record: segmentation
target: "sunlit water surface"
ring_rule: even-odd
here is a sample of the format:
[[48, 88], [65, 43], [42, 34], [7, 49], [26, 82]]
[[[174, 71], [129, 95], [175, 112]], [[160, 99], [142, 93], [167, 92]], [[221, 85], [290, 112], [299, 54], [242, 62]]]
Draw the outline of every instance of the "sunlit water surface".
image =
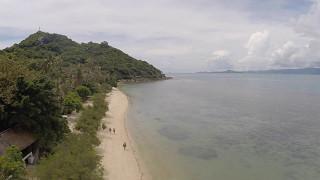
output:
[[159, 180], [308, 180], [320, 180], [320, 76], [312, 75], [284, 75], [240, 74], [185, 74], [183, 75], [173, 75], [174, 79], [170, 80], [146, 83], [126, 85], [121, 87], [129, 97], [130, 105], [128, 116], [128, 126], [138, 146], [139, 152], [154, 179]]

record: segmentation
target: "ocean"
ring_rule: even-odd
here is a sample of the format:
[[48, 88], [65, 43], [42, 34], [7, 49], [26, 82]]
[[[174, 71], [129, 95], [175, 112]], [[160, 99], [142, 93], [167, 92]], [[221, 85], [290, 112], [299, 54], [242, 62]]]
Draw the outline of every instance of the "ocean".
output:
[[154, 180], [316, 180], [320, 179], [320, 76], [316, 75], [249, 74], [222, 74], [173, 74], [173, 79], [153, 82], [123, 85], [121, 89], [129, 96], [128, 127], [138, 147], [138, 151]]

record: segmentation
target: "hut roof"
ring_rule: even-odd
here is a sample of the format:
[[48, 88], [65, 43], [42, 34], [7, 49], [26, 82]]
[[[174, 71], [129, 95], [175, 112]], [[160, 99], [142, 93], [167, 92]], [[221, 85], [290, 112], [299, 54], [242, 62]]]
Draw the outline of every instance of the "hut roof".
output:
[[0, 133], [0, 155], [1, 155], [5, 152], [6, 148], [12, 145], [14, 145], [20, 150], [22, 150], [34, 143], [36, 140], [32, 134], [28, 132], [19, 130], [15, 130], [10, 128]]

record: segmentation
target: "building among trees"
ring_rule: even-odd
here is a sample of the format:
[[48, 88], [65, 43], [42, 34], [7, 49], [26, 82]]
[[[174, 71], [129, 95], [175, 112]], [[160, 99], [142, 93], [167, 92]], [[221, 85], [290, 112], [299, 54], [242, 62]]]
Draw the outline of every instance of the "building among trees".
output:
[[33, 164], [38, 160], [39, 154], [39, 149], [37, 143], [37, 141], [31, 133], [21, 130], [15, 130], [11, 128], [8, 129], [0, 133], [0, 156], [3, 155], [8, 147], [13, 146], [17, 147], [22, 153], [22, 157], [24, 162], [27, 164]]

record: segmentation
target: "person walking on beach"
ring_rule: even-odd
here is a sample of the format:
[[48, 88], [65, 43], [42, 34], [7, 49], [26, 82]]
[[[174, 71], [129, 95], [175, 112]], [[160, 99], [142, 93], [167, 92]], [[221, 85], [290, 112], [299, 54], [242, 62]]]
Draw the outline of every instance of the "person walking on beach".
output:
[[123, 145], [124, 151], [126, 148], [126, 142], [124, 142]]
[[112, 130], [113, 129], [109, 128], [109, 132], [111, 135]]
[[115, 128], [113, 128], [113, 132], [115, 135]]

